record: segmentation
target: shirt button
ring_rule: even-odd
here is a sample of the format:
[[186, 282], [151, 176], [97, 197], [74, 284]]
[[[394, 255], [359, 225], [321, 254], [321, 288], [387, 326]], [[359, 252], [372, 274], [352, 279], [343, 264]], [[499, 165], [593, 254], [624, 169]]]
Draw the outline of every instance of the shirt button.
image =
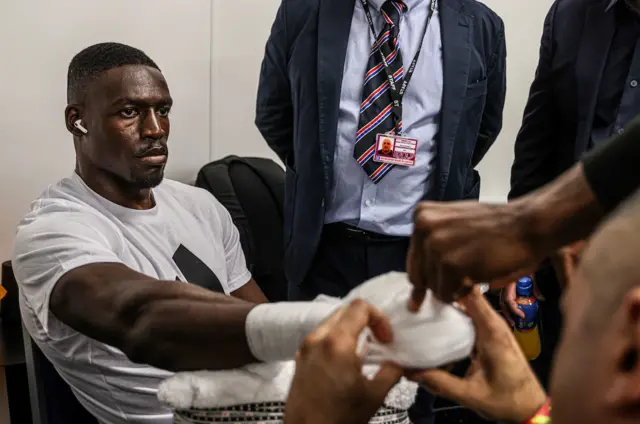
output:
[[372, 203], [371, 200], [367, 199], [364, 203], [365, 203], [365, 206], [369, 207], [371, 204]]
[[618, 134], [623, 134], [624, 132], [624, 128], [619, 128], [617, 131]]
[[630, 83], [631, 87], [635, 88], [638, 84], [638, 81], [636, 80], [632, 80]]

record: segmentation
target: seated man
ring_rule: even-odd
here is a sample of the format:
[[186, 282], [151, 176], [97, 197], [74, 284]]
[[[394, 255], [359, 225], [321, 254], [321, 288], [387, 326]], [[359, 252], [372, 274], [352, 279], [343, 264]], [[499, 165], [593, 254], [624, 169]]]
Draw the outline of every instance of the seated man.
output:
[[[173, 371], [232, 369], [259, 361], [276, 362], [293, 358], [303, 338], [337, 307], [327, 302], [269, 304], [247, 271], [237, 232], [227, 211], [206, 191], [162, 178], [168, 152], [169, 114], [172, 101], [166, 81], [155, 63], [141, 51], [118, 43], [102, 43], [83, 50], [70, 62], [66, 126], [73, 136], [76, 153], [76, 168], [72, 175], [47, 188], [18, 226], [12, 262], [20, 290], [21, 312], [26, 329], [86, 409], [105, 424], [171, 424], [173, 412], [156, 398], [160, 382], [173, 376]], [[465, 340], [462, 351], [458, 341], [453, 346], [464, 357], [470, 350], [474, 333], [467, 319], [458, 334]], [[388, 284], [377, 282], [374, 295], [389, 300]], [[442, 308], [417, 317], [426, 324], [443, 315]], [[402, 311], [411, 289], [404, 275]], [[448, 316], [460, 323], [461, 318], [448, 306]], [[420, 327], [408, 327], [407, 338]]]
[[172, 413], [156, 400], [157, 385], [175, 369], [236, 367], [254, 361], [244, 337], [244, 319], [253, 305], [225, 295], [229, 295], [256, 303], [267, 301], [248, 272], [236, 229], [227, 211], [206, 191], [162, 178], [168, 155], [169, 116], [172, 100], [167, 83], [157, 65], [140, 50], [113, 42], [90, 46], [75, 56], [69, 66], [65, 123], [74, 140], [76, 162], [73, 174], [46, 189], [19, 225], [14, 247], [13, 266], [19, 283], [22, 316], [29, 333], [87, 409], [103, 423], [169, 423]]

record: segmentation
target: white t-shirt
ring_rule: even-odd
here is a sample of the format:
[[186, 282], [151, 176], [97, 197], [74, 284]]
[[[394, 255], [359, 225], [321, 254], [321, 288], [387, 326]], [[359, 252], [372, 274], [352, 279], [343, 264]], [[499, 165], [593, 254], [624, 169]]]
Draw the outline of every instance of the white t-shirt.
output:
[[18, 226], [12, 262], [20, 290], [20, 303], [23, 320], [31, 336], [70, 386], [82, 404], [103, 423], [153, 423], [168, 424], [172, 422], [172, 413], [157, 400], [157, 390], [160, 383], [173, 374], [167, 371], [131, 362], [120, 350], [85, 336], [59, 321], [49, 310], [49, 300], [53, 287], [63, 274], [82, 265], [101, 262], [122, 263], [133, 269], [156, 279], [190, 281], [227, 294], [243, 286], [251, 279], [240, 244], [238, 232], [225, 208], [208, 191], [165, 179], [153, 192], [156, 206], [148, 210], [134, 210], [112, 203], [91, 190], [75, 172], [71, 177], [49, 187], [32, 205], [30, 211]]

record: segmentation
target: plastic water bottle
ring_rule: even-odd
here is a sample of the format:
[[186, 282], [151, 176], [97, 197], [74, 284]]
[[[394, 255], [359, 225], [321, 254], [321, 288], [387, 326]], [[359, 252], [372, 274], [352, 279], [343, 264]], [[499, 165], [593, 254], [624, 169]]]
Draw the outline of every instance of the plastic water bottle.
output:
[[536, 359], [541, 354], [541, 342], [537, 322], [539, 303], [533, 292], [533, 282], [531, 278], [527, 277], [518, 280], [516, 287], [516, 302], [520, 310], [524, 313], [525, 317], [514, 316], [515, 327], [514, 328], [514, 334], [525, 355], [529, 361]]

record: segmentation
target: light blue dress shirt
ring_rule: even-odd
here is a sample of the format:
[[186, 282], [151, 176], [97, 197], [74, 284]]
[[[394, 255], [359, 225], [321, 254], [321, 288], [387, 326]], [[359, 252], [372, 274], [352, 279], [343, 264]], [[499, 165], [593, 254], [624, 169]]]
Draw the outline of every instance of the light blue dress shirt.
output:
[[[442, 50], [439, 14], [437, 8], [427, 28], [418, 62], [403, 99], [403, 135], [417, 139], [419, 143], [414, 167], [395, 166], [377, 185], [372, 182], [353, 157], [354, 144], [358, 126], [364, 79], [371, 47], [375, 40], [368, 23], [361, 1], [356, 0], [349, 37], [343, 73], [337, 128], [337, 140], [334, 161], [334, 178], [329, 197], [326, 202], [325, 223], [344, 222], [368, 231], [395, 236], [409, 236], [413, 228], [412, 216], [414, 208], [423, 197], [430, 184], [435, 163], [436, 147], [435, 139], [438, 132], [443, 91]], [[399, 27], [399, 40], [404, 69], [408, 69], [419, 47], [420, 38], [424, 32], [431, 0], [403, 0], [409, 9], [402, 17]], [[380, 9], [385, 0], [370, 0], [369, 5], [377, 35], [384, 25]]]

